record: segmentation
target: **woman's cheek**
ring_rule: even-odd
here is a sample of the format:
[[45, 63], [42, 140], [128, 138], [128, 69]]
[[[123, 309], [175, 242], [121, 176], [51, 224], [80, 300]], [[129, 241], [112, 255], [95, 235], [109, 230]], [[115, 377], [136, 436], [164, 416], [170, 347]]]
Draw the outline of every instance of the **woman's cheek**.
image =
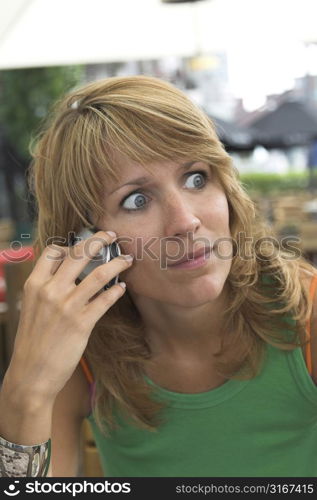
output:
[[225, 195], [223, 194], [217, 201], [214, 208], [215, 208], [214, 214], [216, 214], [218, 219], [221, 223], [223, 225], [225, 224], [228, 229], [229, 227], [229, 207], [227, 199]]

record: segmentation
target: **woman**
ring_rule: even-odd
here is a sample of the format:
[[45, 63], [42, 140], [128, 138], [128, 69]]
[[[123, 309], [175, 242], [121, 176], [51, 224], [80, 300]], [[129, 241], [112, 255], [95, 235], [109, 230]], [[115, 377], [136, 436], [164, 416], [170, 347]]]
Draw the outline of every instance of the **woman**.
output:
[[[280, 246], [241, 185], [237, 172], [216, 135], [212, 122], [181, 92], [166, 82], [148, 77], [111, 78], [93, 83], [66, 96], [58, 105], [37, 143], [30, 173], [31, 185], [38, 203], [38, 260], [26, 283], [14, 352], [0, 392], [0, 432], [5, 448], [17, 453], [14, 443], [30, 447], [19, 450], [33, 453], [34, 443], [41, 445], [41, 463], [34, 475], [46, 475], [51, 437], [52, 453], [48, 476], [76, 476], [78, 468], [80, 426], [87, 416], [91, 423], [106, 476], [314, 476], [317, 471], [317, 458], [313, 446], [317, 430], [317, 385], [316, 322], [312, 314], [316, 269], [291, 249]], [[117, 240], [123, 253], [134, 257], [130, 262], [120, 256], [94, 270], [82, 282], [76, 278], [102, 246]], [[91, 252], [87, 254], [83, 240], [68, 248], [69, 231], [79, 232], [84, 227], [99, 229], [89, 242]], [[307, 334], [312, 325], [313, 370], [305, 366], [304, 355], [310, 354]], [[126, 290], [118, 284], [99, 294], [101, 287], [117, 275], [126, 283]], [[17, 466], [12, 475], [23, 470]]]

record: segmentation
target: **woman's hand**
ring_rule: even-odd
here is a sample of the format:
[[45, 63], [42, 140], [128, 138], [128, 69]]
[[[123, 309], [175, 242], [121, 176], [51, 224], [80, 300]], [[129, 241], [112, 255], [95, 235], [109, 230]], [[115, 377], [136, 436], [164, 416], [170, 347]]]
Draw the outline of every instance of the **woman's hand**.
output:
[[96, 295], [101, 288], [118, 274], [131, 267], [132, 260], [128, 261], [123, 254], [96, 268], [78, 285], [74, 284], [76, 279], [92, 257], [96, 255], [104, 245], [112, 243], [116, 238], [100, 230], [90, 238], [84, 240], [72, 247], [64, 247], [56, 245], [46, 246], [24, 286], [20, 316], [11, 362], [6, 375], [19, 393], [39, 398], [41, 402], [52, 402], [74, 372], [86, 347], [94, 325], [124, 293], [125, 289], [118, 284]]

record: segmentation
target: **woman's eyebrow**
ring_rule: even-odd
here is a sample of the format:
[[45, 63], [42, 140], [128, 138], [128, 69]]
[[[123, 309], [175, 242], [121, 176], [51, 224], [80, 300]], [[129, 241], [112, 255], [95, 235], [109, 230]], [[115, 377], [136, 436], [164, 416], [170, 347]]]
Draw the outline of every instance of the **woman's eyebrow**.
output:
[[[118, 187], [117, 187], [108, 194], [110, 195], [119, 190], [125, 186], [130, 185], [138, 185], [140, 186], [145, 184], [149, 182], [151, 182], [151, 178], [144, 176], [137, 178], [130, 181]], [[193, 161], [187, 162], [180, 165], [178, 169], [188, 170], [193, 164], [197, 163], [197, 159]]]

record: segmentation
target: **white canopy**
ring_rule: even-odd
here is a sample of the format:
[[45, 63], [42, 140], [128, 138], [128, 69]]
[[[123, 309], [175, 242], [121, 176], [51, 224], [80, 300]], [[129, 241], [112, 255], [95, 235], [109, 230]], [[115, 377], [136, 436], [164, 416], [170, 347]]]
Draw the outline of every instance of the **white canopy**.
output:
[[168, 5], [155, 0], [0, 0], [0, 68], [9, 68], [86, 63], [97, 63], [157, 58], [173, 55], [192, 55], [196, 48], [195, 28], [193, 13], [211, 6], [212, 1], [207, 0], [205, 5]]
[[282, 39], [290, 32], [300, 40], [317, 41], [317, 0], [206, 0], [189, 4], [164, 4], [159, 0], [0, 0], [0, 69], [83, 63], [96, 63], [177, 56], [194, 55], [199, 48], [205, 51], [222, 49], [240, 39], [249, 37], [250, 47], [258, 33], [263, 38], [263, 42], [274, 34]]

